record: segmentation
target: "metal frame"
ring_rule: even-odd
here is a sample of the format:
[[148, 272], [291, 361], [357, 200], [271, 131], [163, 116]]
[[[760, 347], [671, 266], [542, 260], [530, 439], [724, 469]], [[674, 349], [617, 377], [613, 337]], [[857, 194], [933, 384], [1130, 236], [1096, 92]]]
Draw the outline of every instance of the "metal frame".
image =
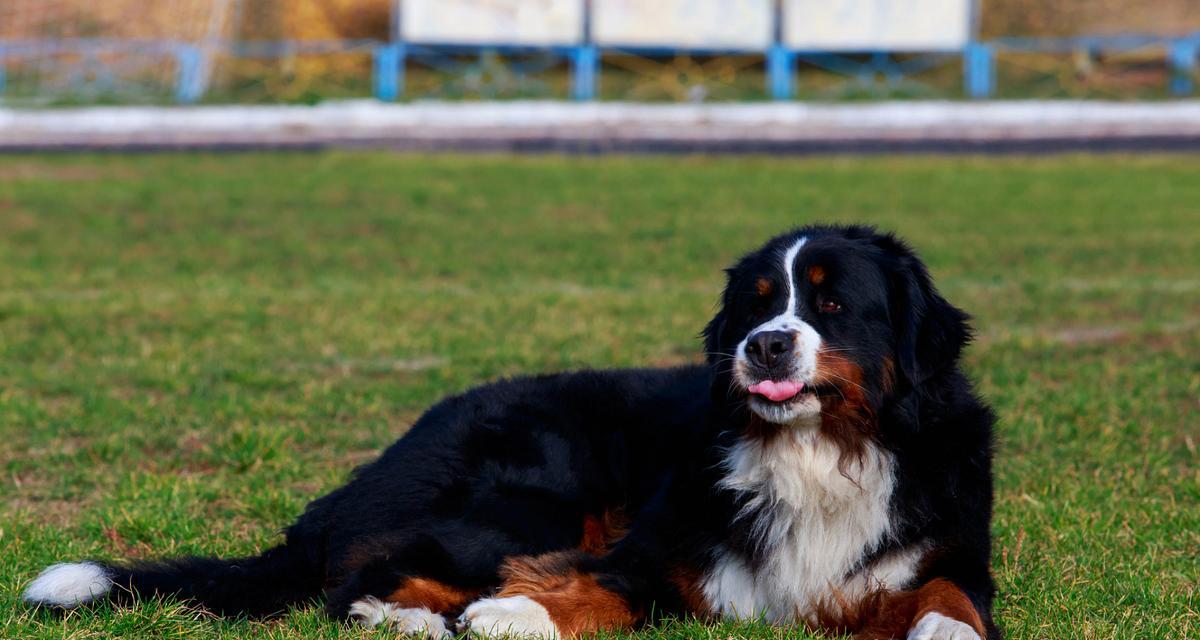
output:
[[47, 39], [0, 40], [0, 93], [4, 92], [7, 83], [6, 64], [8, 60], [68, 54], [80, 56], [88, 60], [112, 53], [124, 53], [172, 58], [176, 61], [176, 87], [175, 96], [178, 101], [185, 102], [190, 95], [188, 91], [196, 86], [197, 77], [202, 75], [202, 69], [197, 66], [200, 61], [196, 47], [183, 43], [158, 40], [134, 39], [125, 40], [96, 38], [78, 38], [53, 40]]
[[1164, 46], [1171, 75], [1169, 89], [1176, 96], [1193, 94], [1200, 57], [1200, 32], [1175, 37], [1137, 34], [1064, 38], [1001, 38], [989, 41], [978, 40], [979, 0], [970, 0], [970, 40], [962, 50], [921, 51], [912, 60], [896, 61], [894, 51], [837, 52], [793, 50], [784, 45], [782, 1], [774, 0], [772, 43], [764, 50], [595, 45], [591, 32], [592, 1], [584, 0], [582, 39], [578, 44], [555, 46], [516, 46], [504, 43], [483, 44], [407, 42], [402, 39], [400, 0], [393, 0], [391, 40], [307, 41], [207, 41], [199, 43], [158, 40], [127, 40], [96, 38], [48, 40], [0, 40], [0, 96], [5, 90], [5, 63], [9, 60], [67, 53], [93, 58], [113, 52], [172, 59], [176, 62], [174, 96], [179, 103], [193, 103], [202, 98], [207, 89], [208, 67], [213, 50], [240, 58], [268, 58], [368, 50], [372, 53], [372, 91], [379, 100], [394, 101], [405, 96], [405, 64], [412, 59], [436, 66], [451, 56], [496, 54], [503, 55], [545, 54], [548, 60], [566, 61], [570, 68], [570, 99], [584, 101], [596, 99], [602, 58], [606, 54], [632, 54], [651, 58], [682, 55], [712, 56], [753, 54], [765, 56], [767, 96], [777, 100], [790, 100], [797, 94], [797, 68], [800, 61], [835, 73], [861, 79], [883, 76], [891, 85], [953, 57], [961, 57], [964, 95], [975, 100], [995, 96], [997, 55], [1001, 53], [1067, 53], [1075, 51], [1117, 52], [1153, 46]]
[[1097, 52], [1123, 52], [1161, 45], [1166, 51], [1165, 62], [1171, 74], [1168, 90], [1175, 96], [1191, 95], [1195, 89], [1193, 80], [1200, 55], [1200, 32], [1182, 36], [1163, 36], [1143, 34], [1129, 34], [1106, 36], [1085, 36], [1060, 38], [1007, 37], [984, 43], [973, 43], [964, 54], [964, 87], [969, 98], [982, 99], [993, 97], [996, 90], [996, 58], [999, 53], [1034, 54], [1060, 54], [1080, 51]]
[[544, 53], [567, 61], [571, 67], [571, 97], [577, 100], [590, 100], [594, 98], [599, 72], [599, 53], [591, 43], [592, 0], [582, 0], [581, 43], [568, 45], [534, 46], [497, 43], [416, 42], [404, 40], [402, 0], [391, 0], [390, 40], [385, 43], [376, 43], [373, 52], [373, 84], [375, 97], [384, 101], [396, 101], [404, 95], [406, 87], [406, 65], [408, 60], [421, 60], [435, 67], [445, 63], [440, 61], [451, 55], [478, 54], [481, 58], [489, 53], [504, 55], [516, 55]]
[[[789, 100], [796, 96], [795, 76], [799, 62], [804, 62], [831, 72], [858, 79], [860, 83], [867, 84], [866, 78], [885, 77], [889, 86], [897, 86], [906, 80], [911, 82], [911, 76], [944, 63], [949, 59], [962, 58], [964, 64], [978, 40], [981, 17], [981, 0], [968, 0], [968, 42], [964, 48], [893, 51], [888, 50], [840, 51], [815, 51], [789, 48], [785, 46], [783, 30], [784, 20], [781, 0], [775, 0], [774, 43], [768, 51], [768, 78], [770, 96], [776, 100]], [[893, 56], [911, 54], [916, 57], [905, 61], [896, 60]]]
[[87, 38], [0, 41], [0, 95], [5, 90], [5, 62], [10, 59], [29, 58], [48, 55], [71, 54], [90, 57], [111, 53], [124, 53], [173, 59], [176, 63], [174, 97], [180, 103], [193, 103], [202, 98], [207, 89], [207, 76], [205, 65], [210, 64], [208, 49], [214, 49], [238, 58], [274, 59], [297, 55], [313, 55], [351, 52], [374, 48], [379, 42], [372, 40], [300, 40], [278, 41], [218, 41], [201, 44], [166, 40]]
[[[375, 43], [372, 48], [373, 58], [373, 82], [375, 97], [384, 101], [394, 101], [405, 95], [406, 83], [406, 65], [409, 60], [418, 61], [435, 68], [450, 71], [460, 71], [469, 67], [450, 61], [453, 56], [475, 55], [482, 60], [489, 55], [515, 56], [544, 54], [546, 58], [543, 68], [564, 60], [570, 64], [572, 69], [572, 96], [582, 100], [592, 99], [598, 71], [598, 56], [595, 48], [588, 46], [515, 46], [498, 43], [491, 44], [423, 43], [392, 42], [388, 43]], [[539, 69], [518, 69], [521, 74]]]
[[[948, 56], [966, 57], [972, 45], [968, 44], [967, 49], [912, 51], [923, 55], [912, 61], [896, 62], [889, 51], [864, 51], [869, 57], [865, 63], [852, 58], [853, 52], [832, 53], [789, 49], [783, 42], [783, 0], [772, 0], [772, 42], [765, 50], [736, 48], [707, 48], [606, 44], [598, 47], [592, 40], [591, 26], [593, 6], [591, 0], [582, 0], [582, 41], [578, 45], [542, 47], [563, 57], [571, 64], [571, 98], [578, 101], [595, 100], [602, 58], [605, 52], [655, 57], [741, 55], [764, 55], [767, 73], [765, 92], [774, 100], [790, 100], [796, 95], [797, 62], [805, 61], [830, 71], [861, 79], [883, 75], [894, 85], [907, 76], [933, 66]], [[404, 65], [416, 43], [403, 41], [401, 0], [393, 0], [392, 40], [376, 48], [375, 75], [376, 98], [393, 102], [404, 95]], [[421, 42], [420, 46], [432, 54], [465, 49], [500, 51], [528, 50], [533, 47], [514, 47], [500, 43], [489, 44], [435, 43]], [[980, 0], [968, 0], [969, 40], [972, 44], [977, 40], [980, 14]]]

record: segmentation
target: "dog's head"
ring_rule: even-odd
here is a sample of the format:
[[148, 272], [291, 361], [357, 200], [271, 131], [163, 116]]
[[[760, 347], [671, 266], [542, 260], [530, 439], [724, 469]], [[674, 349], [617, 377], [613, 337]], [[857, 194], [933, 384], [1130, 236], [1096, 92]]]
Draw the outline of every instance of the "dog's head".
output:
[[966, 315], [938, 294], [924, 265], [907, 245], [889, 234], [881, 234], [868, 227], [805, 227], [775, 238], [727, 270], [728, 279], [720, 310], [705, 329], [705, 347], [716, 374], [714, 394], [736, 404], [744, 401], [748, 409], [761, 420], [780, 426], [818, 425], [832, 418], [873, 416], [882, 402], [915, 388], [955, 364], [970, 335]]

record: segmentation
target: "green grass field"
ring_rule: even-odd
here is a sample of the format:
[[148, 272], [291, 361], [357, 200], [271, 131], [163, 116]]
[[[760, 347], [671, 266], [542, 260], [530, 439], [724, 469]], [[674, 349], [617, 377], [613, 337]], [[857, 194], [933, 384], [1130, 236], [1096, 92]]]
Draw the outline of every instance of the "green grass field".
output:
[[[309, 500], [343, 482], [351, 468], [371, 458], [439, 397], [500, 376], [583, 367], [675, 364], [698, 360], [698, 332], [714, 309], [724, 264], [789, 226], [814, 221], [864, 221], [899, 231], [922, 251], [948, 298], [974, 313], [979, 334], [967, 365], [1000, 414], [995, 562], [999, 621], [1008, 638], [1197, 638], [1200, 630], [1200, 157], [904, 158], [861, 159], [472, 157], [333, 153], [308, 155], [0, 156], [0, 638], [382, 638], [390, 635], [341, 626], [310, 606], [273, 621], [223, 621], [171, 602], [53, 614], [21, 607], [18, 592], [45, 564], [66, 559], [249, 553], [270, 543]], [[641, 637], [806, 637], [792, 629], [680, 623]]]

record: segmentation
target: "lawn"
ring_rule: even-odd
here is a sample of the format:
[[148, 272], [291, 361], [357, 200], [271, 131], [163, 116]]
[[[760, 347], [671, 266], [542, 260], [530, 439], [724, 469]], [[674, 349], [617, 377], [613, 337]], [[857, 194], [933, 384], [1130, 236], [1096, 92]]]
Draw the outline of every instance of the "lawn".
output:
[[[272, 621], [223, 621], [172, 602], [54, 614], [22, 608], [18, 592], [45, 564], [66, 559], [249, 553], [268, 545], [309, 500], [342, 483], [352, 468], [376, 455], [437, 398], [501, 376], [572, 368], [675, 364], [698, 360], [698, 332], [714, 309], [724, 265], [778, 231], [809, 221], [864, 221], [899, 231], [921, 250], [948, 298], [975, 314], [978, 335], [966, 364], [1000, 414], [994, 570], [1000, 590], [997, 615], [1007, 638], [1200, 638], [1200, 164], [1198, 156], [998, 158], [605, 158], [413, 156], [349, 152], [323, 154], [0, 156], [0, 638], [389, 638], [329, 621], [313, 606]], [[805, 637], [792, 629], [681, 623], [642, 637]]]

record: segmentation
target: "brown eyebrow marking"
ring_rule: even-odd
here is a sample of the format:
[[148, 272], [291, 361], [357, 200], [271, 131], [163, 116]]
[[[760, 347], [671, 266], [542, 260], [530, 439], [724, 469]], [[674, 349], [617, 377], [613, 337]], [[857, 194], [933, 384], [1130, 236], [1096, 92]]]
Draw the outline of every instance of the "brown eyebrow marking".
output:
[[808, 280], [814, 285], [819, 285], [826, 279], [826, 273], [823, 267], [819, 265], [814, 265], [808, 269]]
[[756, 283], [756, 291], [759, 296], [767, 296], [771, 294], [773, 290], [773, 286], [770, 280], [764, 277], [765, 278], [759, 278]]

